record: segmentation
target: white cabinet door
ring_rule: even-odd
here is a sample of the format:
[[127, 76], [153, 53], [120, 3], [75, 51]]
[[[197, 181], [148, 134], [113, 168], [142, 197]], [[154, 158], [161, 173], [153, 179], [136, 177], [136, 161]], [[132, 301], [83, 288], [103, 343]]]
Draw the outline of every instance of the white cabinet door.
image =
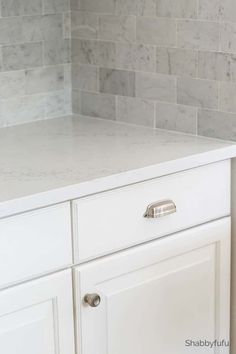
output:
[[[220, 220], [179, 233], [79, 267], [75, 271], [76, 300], [77, 316], [77, 340], [78, 354], [170, 354], [199, 353], [199, 350], [208, 353], [228, 353], [230, 349], [226, 346], [210, 349], [209, 347], [201, 348], [194, 346], [189, 347], [188, 344], [198, 344], [200, 340], [229, 340], [229, 305], [230, 271], [230, 218], [225, 218]], [[84, 295], [98, 293], [102, 300], [98, 307], [92, 307], [83, 302]]]
[[71, 271], [65, 271], [1, 291], [0, 292], [0, 353], [5, 354], [74, 354], [73, 312]]

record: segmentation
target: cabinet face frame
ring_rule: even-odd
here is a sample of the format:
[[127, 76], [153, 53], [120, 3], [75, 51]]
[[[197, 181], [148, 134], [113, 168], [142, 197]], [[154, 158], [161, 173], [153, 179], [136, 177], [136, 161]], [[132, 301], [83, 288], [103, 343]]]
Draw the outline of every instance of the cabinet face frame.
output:
[[[108, 339], [107, 328], [108, 305], [106, 295], [106, 283], [118, 279], [129, 273], [135, 272], [140, 269], [172, 259], [195, 251], [202, 250], [213, 254], [212, 263], [214, 267], [214, 288], [215, 304], [214, 311], [215, 320], [214, 325], [215, 339], [229, 339], [230, 307], [230, 231], [231, 218], [227, 217], [198, 227], [177, 233], [168, 237], [151, 242], [104, 258], [90, 263], [79, 266], [74, 269], [75, 295], [74, 293], [76, 312], [76, 337], [78, 354], [92, 354], [95, 349], [97, 354], [111, 354], [107, 348]], [[99, 293], [102, 299], [101, 306], [97, 308], [91, 308], [83, 303], [83, 298], [86, 293]], [[228, 348], [222, 348], [217, 353], [228, 354]]]
[[[64, 271], [0, 291], [0, 352], [7, 354], [16, 354], [16, 348], [21, 348], [19, 354], [24, 354], [41, 353], [40, 344], [41, 342], [46, 354], [74, 354], [74, 332], [73, 309], [72, 282], [72, 277], [71, 270]], [[9, 336], [14, 339], [12, 343], [9, 343]]]

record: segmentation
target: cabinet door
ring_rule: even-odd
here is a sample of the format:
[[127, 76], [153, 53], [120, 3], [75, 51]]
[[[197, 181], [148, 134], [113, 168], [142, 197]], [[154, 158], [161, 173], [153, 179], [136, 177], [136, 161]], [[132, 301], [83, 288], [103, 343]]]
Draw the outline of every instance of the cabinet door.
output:
[[[78, 354], [169, 354], [198, 353], [200, 349], [207, 353], [229, 353], [227, 346], [210, 349], [209, 347], [201, 348], [189, 345], [201, 340], [211, 341], [229, 338], [229, 299], [230, 277], [230, 218], [226, 218], [201, 226], [158, 240], [77, 268], [74, 272], [76, 292], [75, 296], [77, 303], [77, 340]], [[96, 307], [92, 307], [84, 302], [84, 295], [96, 293], [100, 296], [102, 302]]]
[[0, 353], [6, 354], [74, 354], [73, 323], [72, 283], [71, 271], [65, 271], [56, 274], [4, 290], [0, 291]]

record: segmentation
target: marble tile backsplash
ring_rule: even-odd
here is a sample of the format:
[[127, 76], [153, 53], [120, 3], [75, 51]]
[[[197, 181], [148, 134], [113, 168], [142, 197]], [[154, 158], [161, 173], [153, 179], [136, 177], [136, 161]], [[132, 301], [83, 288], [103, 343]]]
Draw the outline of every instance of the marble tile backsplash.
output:
[[71, 111], [71, 53], [70, 4], [69, 0], [0, 0], [0, 126], [18, 124], [29, 121], [54, 117], [70, 113]]
[[[77, 113], [149, 126], [220, 138], [236, 140], [236, 1], [230, 0], [82, 0], [71, 0], [72, 66], [73, 111]], [[25, 61], [37, 61], [37, 59], [26, 56]], [[35, 43], [35, 51], [41, 52]], [[36, 10], [39, 4], [34, 0]], [[60, 74], [56, 70], [55, 75]]]

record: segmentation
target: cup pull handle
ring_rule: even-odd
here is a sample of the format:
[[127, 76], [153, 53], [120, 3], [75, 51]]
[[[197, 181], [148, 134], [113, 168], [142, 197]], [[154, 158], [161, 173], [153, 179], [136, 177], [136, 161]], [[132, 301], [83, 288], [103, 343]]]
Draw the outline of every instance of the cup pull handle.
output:
[[171, 200], [165, 200], [157, 202], [156, 202], [149, 205], [148, 206], [144, 215], [145, 218], [157, 218], [172, 214], [177, 212], [177, 209], [175, 203]]

